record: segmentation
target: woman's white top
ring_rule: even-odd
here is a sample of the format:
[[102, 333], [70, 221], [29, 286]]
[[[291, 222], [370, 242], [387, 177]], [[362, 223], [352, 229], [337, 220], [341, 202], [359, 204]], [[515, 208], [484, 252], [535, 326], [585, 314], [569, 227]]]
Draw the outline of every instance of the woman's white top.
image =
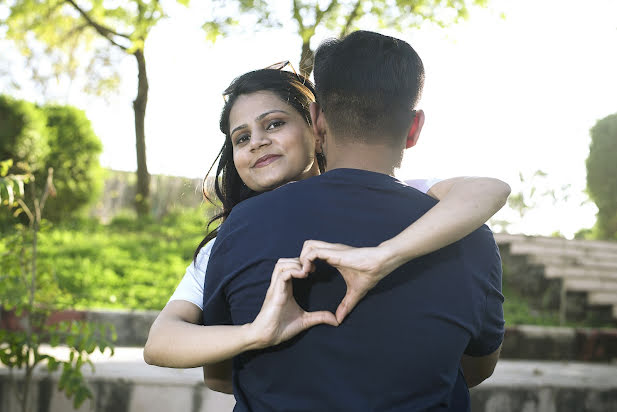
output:
[[[212, 239], [201, 249], [195, 261], [188, 266], [184, 276], [173, 294], [168, 301], [178, 300], [182, 300], [190, 302], [194, 304], [203, 310], [203, 289], [205, 281], [205, 275], [210, 255], [215, 239]], [[430, 188], [441, 179], [415, 179], [405, 181], [408, 185], [426, 194]]]

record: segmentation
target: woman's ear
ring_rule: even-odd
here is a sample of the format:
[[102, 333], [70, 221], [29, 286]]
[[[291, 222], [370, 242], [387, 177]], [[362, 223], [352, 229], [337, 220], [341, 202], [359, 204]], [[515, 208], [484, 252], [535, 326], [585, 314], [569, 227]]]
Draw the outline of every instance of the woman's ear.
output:
[[316, 151], [320, 151], [325, 142], [326, 133], [325, 120], [323, 113], [319, 104], [315, 103], [311, 103], [309, 108], [311, 117], [313, 133], [314, 133], [316, 142]]
[[407, 137], [406, 146], [407, 149], [413, 147], [417, 142], [424, 123], [425, 117], [423, 110], [416, 110], [411, 126], [410, 130]]

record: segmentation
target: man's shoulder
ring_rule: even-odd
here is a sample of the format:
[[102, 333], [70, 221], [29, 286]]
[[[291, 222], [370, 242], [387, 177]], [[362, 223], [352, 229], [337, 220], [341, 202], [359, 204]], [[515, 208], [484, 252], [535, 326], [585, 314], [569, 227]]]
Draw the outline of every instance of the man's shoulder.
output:
[[484, 271], [488, 271], [496, 276], [501, 277], [501, 259], [499, 249], [496, 243], [493, 233], [489, 227], [485, 224], [458, 242], [461, 246], [462, 258], [466, 266]]

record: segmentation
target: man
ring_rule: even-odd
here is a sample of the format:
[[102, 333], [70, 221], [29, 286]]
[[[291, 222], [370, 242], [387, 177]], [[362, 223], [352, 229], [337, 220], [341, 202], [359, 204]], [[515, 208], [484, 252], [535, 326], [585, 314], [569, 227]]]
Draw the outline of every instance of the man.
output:
[[[305, 331], [285, 343], [265, 349], [246, 352], [234, 358], [234, 391], [237, 401], [236, 410], [269, 411], [392, 411], [469, 410], [469, 396], [466, 381], [472, 387], [492, 373], [504, 335], [501, 287], [501, 261], [491, 232], [485, 226], [455, 244], [405, 264], [377, 282], [357, 282], [348, 276], [344, 278], [331, 266], [317, 260], [314, 273], [293, 282], [293, 293], [299, 305], [307, 311], [336, 311], [338, 320], [347, 315], [338, 327], [319, 325]], [[299, 256], [306, 239], [321, 239], [329, 244], [313, 244], [303, 252], [302, 264], [318, 258], [334, 261], [320, 246], [336, 243], [358, 247], [375, 246], [397, 234], [435, 205], [435, 200], [393, 179], [394, 169], [400, 165], [404, 148], [414, 145], [422, 128], [424, 113], [413, 109], [419, 97], [424, 77], [422, 62], [413, 49], [403, 41], [369, 32], [355, 32], [343, 39], [322, 44], [315, 55], [315, 78], [318, 104], [311, 109], [314, 131], [323, 144], [329, 171], [320, 176], [287, 185], [246, 201], [236, 207], [219, 231], [209, 264], [204, 297], [204, 325], [250, 323], [260, 311], [277, 258]], [[348, 305], [350, 290], [364, 299], [350, 312], [357, 299]]]

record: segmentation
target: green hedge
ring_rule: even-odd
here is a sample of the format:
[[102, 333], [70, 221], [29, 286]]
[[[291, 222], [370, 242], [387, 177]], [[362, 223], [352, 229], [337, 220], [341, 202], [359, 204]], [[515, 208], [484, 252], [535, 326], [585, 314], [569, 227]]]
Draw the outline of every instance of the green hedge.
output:
[[[46, 117], [50, 151], [46, 158], [45, 166], [54, 168], [54, 183], [57, 193], [56, 197], [50, 198], [46, 204], [45, 215], [47, 219], [57, 222], [64, 218], [73, 216], [95, 201], [100, 196], [103, 186], [103, 171], [99, 162], [99, 156], [102, 151], [102, 144], [99, 138], [95, 135], [90, 122], [83, 111], [70, 106], [47, 105], [41, 108]], [[37, 185], [43, 186], [47, 175], [46, 169], [37, 174]]]
[[43, 168], [49, 152], [48, 131], [46, 127], [46, 115], [33, 104], [25, 101], [14, 99], [8, 96], [0, 95], [0, 160], [12, 159], [15, 163], [14, 171], [19, 172], [18, 162], [26, 162], [33, 171]]
[[[0, 95], [0, 160], [13, 159], [14, 165], [9, 173], [21, 173], [26, 167], [34, 173], [36, 185], [41, 188], [45, 185], [47, 178], [47, 169], [51, 166], [54, 170], [54, 185], [57, 192], [57, 197], [49, 197], [44, 214], [47, 219], [56, 222], [74, 217], [99, 197], [102, 190], [103, 176], [98, 158], [102, 150], [101, 144], [84, 112], [71, 106], [49, 105], [40, 107], [28, 102]], [[5, 226], [13, 220], [6, 211], [0, 211], [0, 222]]]

